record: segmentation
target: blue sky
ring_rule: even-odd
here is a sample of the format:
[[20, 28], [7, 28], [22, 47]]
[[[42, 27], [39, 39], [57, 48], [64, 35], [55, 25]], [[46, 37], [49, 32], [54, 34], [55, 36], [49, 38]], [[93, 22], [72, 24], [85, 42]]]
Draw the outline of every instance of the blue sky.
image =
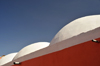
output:
[[64, 26], [75, 19], [77, 19], [77, 18], [89, 15], [93, 15], [100, 14], [100, 0], [0, 0], [0, 56], [3, 55], [9, 54], [10, 53], [17, 52], [24, 47], [32, 43], [44, 41], [50, 42], [58, 31]]

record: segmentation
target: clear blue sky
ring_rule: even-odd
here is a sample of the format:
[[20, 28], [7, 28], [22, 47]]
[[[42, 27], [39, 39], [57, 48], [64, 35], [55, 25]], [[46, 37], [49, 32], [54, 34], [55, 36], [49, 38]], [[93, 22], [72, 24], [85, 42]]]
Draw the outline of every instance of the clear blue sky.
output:
[[32, 43], [44, 41], [50, 42], [55, 35], [60, 29], [71, 21], [77, 18], [89, 15], [100, 14], [100, 0], [0, 0], [0, 56], [3, 55], [9, 54], [10, 53], [17, 52], [24, 47]]

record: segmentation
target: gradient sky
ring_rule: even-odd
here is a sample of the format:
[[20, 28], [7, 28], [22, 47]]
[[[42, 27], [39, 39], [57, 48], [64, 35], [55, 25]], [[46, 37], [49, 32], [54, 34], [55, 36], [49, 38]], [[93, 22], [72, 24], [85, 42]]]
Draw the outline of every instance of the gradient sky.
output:
[[58, 31], [64, 26], [75, 19], [77, 19], [77, 18], [89, 15], [93, 15], [100, 14], [100, 0], [0, 0], [0, 56], [3, 55], [9, 54], [10, 53], [17, 52], [23, 48], [24, 47], [32, 43], [44, 41], [50, 42]]

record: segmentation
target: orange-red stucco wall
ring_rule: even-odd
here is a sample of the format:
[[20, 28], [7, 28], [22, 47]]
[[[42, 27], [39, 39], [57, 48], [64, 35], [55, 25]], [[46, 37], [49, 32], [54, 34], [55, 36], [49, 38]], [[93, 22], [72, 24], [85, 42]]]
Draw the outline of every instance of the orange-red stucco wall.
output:
[[[19, 65], [12, 65], [15, 66], [100, 66], [100, 43], [96, 43], [91, 41], [90, 41], [80, 44], [67, 48], [60, 51], [59, 51], [52, 53], [39, 57], [28, 60], [23, 62]], [[96, 39], [99, 40], [100, 40], [100, 38]]]

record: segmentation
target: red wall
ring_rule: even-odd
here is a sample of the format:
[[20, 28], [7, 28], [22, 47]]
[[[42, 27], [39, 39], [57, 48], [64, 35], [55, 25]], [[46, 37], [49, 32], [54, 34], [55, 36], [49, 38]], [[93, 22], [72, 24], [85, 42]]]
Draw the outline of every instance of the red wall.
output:
[[[87, 42], [73, 46], [69, 48], [63, 49], [63, 50], [52, 53], [39, 57], [28, 60], [23, 62], [19, 65], [12, 65], [15, 66], [100, 66], [100, 43], [96, 43], [91, 41], [89, 41]], [[100, 38], [99, 38], [96, 40], [100, 40]]]

